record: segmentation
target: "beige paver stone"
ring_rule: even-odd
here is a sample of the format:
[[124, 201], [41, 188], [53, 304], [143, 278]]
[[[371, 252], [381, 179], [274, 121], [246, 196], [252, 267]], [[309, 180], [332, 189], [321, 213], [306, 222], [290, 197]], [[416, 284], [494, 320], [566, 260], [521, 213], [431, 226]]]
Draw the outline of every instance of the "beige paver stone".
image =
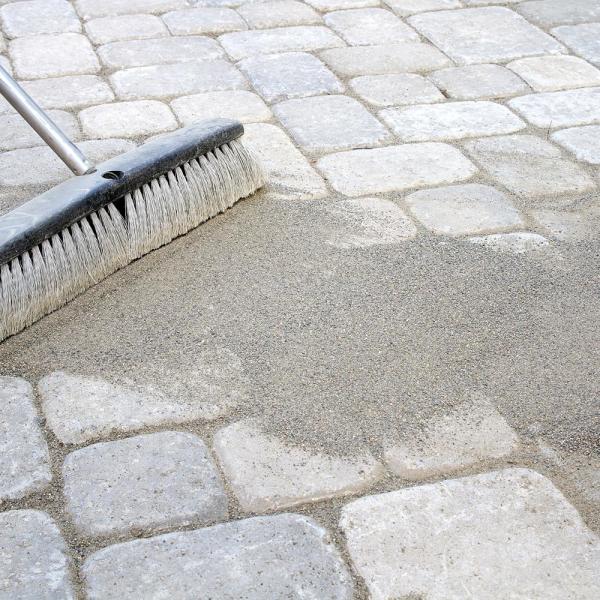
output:
[[368, 75], [355, 78], [350, 81], [350, 86], [361, 99], [375, 106], [379, 107], [405, 105], [431, 103], [443, 101], [444, 97], [438, 89], [425, 78], [417, 74], [389, 74], [387, 75]]
[[185, 126], [201, 120], [216, 118], [228, 118], [238, 120], [244, 123], [251, 123], [269, 120], [273, 117], [270, 109], [258, 95], [244, 90], [234, 90], [230, 91], [212, 92], [183, 97], [172, 101], [171, 106], [178, 118]]
[[517, 254], [524, 254], [540, 250], [549, 246], [548, 240], [543, 236], [535, 233], [527, 232], [515, 232], [511, 233], [504, 233], [473, 237], [469, 239], [470, 242], [476, 244], [484, 246], [498, 252]]
[[575, 509], [548, 479], [529, 469], [508, 469], [494, 472], [403, 489], [389, 493], [361, 498], [344, 507], [340, 521], [354, 567], [364, 579], [373, 600], [421, 596], [434, 600], [471, 596], [483, 600], [517, 597], [550, 600], [569, 598], [594, 599], [600, 590], [600, 575], [596, 567], [600, 557], [600, 540], [586, 526]]
[[481, 64], [447, 68], [430, 74], [431, 81], [453, 99], [464, 100], [503, 98], [527, 93], [530, 89], [528, 85], [512, 72], [503, 66], [491, 64]]
[[198, 530], [173, 533], [110, 546], [93, 554], [85, 561], [82, 571], [89, 600], [120, 600], [125, 597], [137, 598], [166, 597], [173, 599], [200, 598], [259, 600], [293, 598], [349, 600], [353, 597], [352, 580], [328, 532], [311, 519], [302, 515], [284, 514], [274, 516], [245, 519]]
[[466, 150], [489, 174], [493, 180], [519, 196], [532, 197], [586, 192], [594, 189], [595, 184], [580, 166], [563, 158], [559, 149], [543, 139], [530, 135], [513, 135], [469, 141], [465, 143]]
[[242, 421], [221, 429], [215, 436], [214, 449], [223, 470], [243, 510], [247, 512], [256, 512], [283, 508], [327, 498], [355, 493], [368, 487], [383, 475], [383, 468], [367, 451], [362, 455], [346, 458], [333, 457], [308, 449], [292, 446], [277, 438], [263, 433], [257, 423], [250, 421]]
[[553, 128], [600, 123], [600, 87], [534, 94], [519, 97], [509, 101], [509, 106], [523, 116], [528, 121], [539, 128]]
[[[384, 457], [389, 468], [395, 473], [406, 479], [417, 480], [435, 476], [443, 476], [458, 470], [487, 461], [505, 458], [518, 448], [518, 439], [513, 430], [489, 401], [482, 399], [462, 403], [442, 416], [436, 418], [426, 424], [423, 432], [398, 441], [388, 441], [385, 446]], [[425, 198], [419, 199], [409, 197], [411, 210], [419, 206], [423, 208]], [[481, 193], [472, 199], [476, 202], [483, 197], [491, 198]], [[435, 190], [431, 192], [418, 192], [412, 196], [438, 192]], [[487, 207], [477, 207], [485, 211]]]
[[365, 46], [338, 48], [322, 51], [320, 56], [332, 69], [341, 75], [346, 76], [375, 75], [382, 74], [431, 71], [445, 67], [451, 64], [447, 57], [432, 45], [418, 42], [405, 42], [399, 44], [376, 46]]
[[267, 174], [267, 183], [264, 189], [268, 197], [279, 199], [292, 199], [296, 200], [321, 198], [327, 195], [327, 189], [323, 180], [315, 170], [311, 167], [306, 159], [280, 128], [270, 124], [252, 124], [245, 127], [244, 143], [256, 154]]
[[219, 37], [220, 42], [228, 54], [235, 60], [258, 54], [267, 54], [281, 52], [308, 51], [343, 46], [344, 42], [328, 28], [320, 26], [297, 26], [268, 29], [227, 33]]
[[600, 66], [600, 23], [590, 23], [573, 26], [563, 26], [552, 29], [551, 33], [572, 50], [572, 51], [596, 65]]
[[419, 41], [418, 34], [389, 11], [379, 8], [366, 8], [361, 9], [337, 11], [326, 14], [324, 18], [325, 23], [335, 31], [350, 45], [380, 45], [390, 43], [396, 43], [404, 41]]
[[208, 7], [169, 12], [162, 17], [170, 32], [175, 35], [216, 34], [243, 30], [247, 28], [244, 21], [236, 11], [225, 7]]
[[92, 18], [128, 14], [138, 14], [142, 13], [159, 14], [174, 10], [186, 8], [190, 5], [187, 0], [75, 0], [75, 6], [81, 17], [86, 20]]
[[112, 42], [151, 38], [163, 37], [168, 35], [168, 31], [164, 23], [158, 16], [145, 14], [137, 15], [124, 15], [103, 17], [91, 20], [85, 23], [85, 29], [86, 33], [92, 42], [96, 44], [106, 44]]
[[282, 102], [273, 107], [274, 113], [298, 144], [309, 152], [325, 152], [356, 147], [372, 147], [391, 141], [392, 137], [385, 127], [378, 122], [357, 100], [341, 95], [319, 96]]
[[35, 35], [74, 32], [81, 32], [81, 24], [71, 4], [65, 0], [29, 0], [22, 2], [16, 2], [5, 5], [0, 8], [0, 22], [7, 37], [12, 38]]
[[600, 126], [587, 126], [566, 129], [554, 132], [551, 136], [552, 140], [563, 147], [575, 156], [577, 159], [591, 164], [600, 165]]
[[526, 127], [525, 123], [502, 105], [486, 101], [460, 102], [386, 109], [378, 113], [381, 117], [390, 127], [401, 141], [407, 142], [420, 141], [443, 141], [489, 135], [513, 133]]
[[[13, 113], [0, 117], [0, 150], [8, 150], [38, 146], [43, 143], [42, 139], [20, 115]], [[76, 141], [80, 139], [81, 135], [79, 125], [75, 117], [69, 113], [63, 111], [51, 110], [47, 114], [61, 129], [71, 140]]]
[[409, 16], [416, 13], [433, 11], [458, 8], [462, 7], [460, 0], [384, 0], [384, 3], [392, 9], [397, 14], [404, 17]]
[[319, 160], [316, 165], [336, 190], [348, 196], [362, 196], [374, 193], [381, 193], [406, 190], [411, 188], [428, 187], [467, 180], [479, 170], [457, 149], [449, 145], [441, 143], [417, 143], [376, 149], [362, 149], [332, 154]]
[[250, 3], [244, 4], [236, 10], [244, 19], [252, 29], [258, 29], [293, 26], [296, 25], [307, 25], [320, 24], [322, 21], [321, 16], [312, 8], [301, 2], [293, 0], [282, 0], [284, 1]]
[[545, 92], [600, 85], [600, 70], [580, 58], [572, 56], [545, 56], [520, 59], [510, 63], [506, 66], [511, 69], [523, 79], [536, 91]]
[[91, 45], [85, 36], [75, 33], [65, 33], [53, 35], [31, 36], [15, 39], [10, 44], [10, 54], [17, 77], [23, 79], [37, 79], [70, 75], [97, 73], [100, 69], [100, 65]]
[[78, 76], [70, 76], [21, 82], [23, 87], [34, 99], [38, 104], [47, 109], [71, 109], [109, 102], [115, 98], [111, 89], [103, 79], [94, 75], [80, 75]]
[[600, 21], [600, 5], [597, 0], [533, 0], [531, 1], [522, 2], [517, 5], [516, 10], [531, 22], [546, 28], [553, 27], [559, 25], [570, 25], [589, 22]]
[[556, 54], [564, 51], [563, 46], [550, 36], [528, 22], [514, 11], [504, 7], [483, 7], [460, 10], [443, 11], [420, 14], [409, 18], [408, 22], [456, 62], [461, 65], [467, 64], [495, 62], [541, 54]]

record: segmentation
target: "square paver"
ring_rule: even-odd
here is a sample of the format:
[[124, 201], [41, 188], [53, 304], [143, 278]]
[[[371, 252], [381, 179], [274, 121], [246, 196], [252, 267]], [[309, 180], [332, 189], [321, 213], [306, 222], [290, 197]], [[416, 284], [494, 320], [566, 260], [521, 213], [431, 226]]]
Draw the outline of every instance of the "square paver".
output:
[[523, 221], [519, 213], [504, 194], [492, 187], [478, 184], [461, 185], [437, 188], [432, 190], [422, 190], [409, 195], [405, 200], [414, 216], [428, 229], [438, 234], [455, 236], [473, 234], [523, 226]]
[[527, 197], [548, 196], [569, 193], [579, 193], [589, 191], [595, 188], [595, 184], [580, 166], [563, 158], [559, 149], [543, 139], [529, 135], [516, 135], [470, 141], [465, 143], [465, 147], [470, 155], [482, 166], [495, 181], [517, 195]]
[[188, 0], [75, 0], [75, 6], [81, 17], [85, 20], [98, 17], [131, 14], [141, 14], [145, 13], [158, 14], [180, 9], [187, 8], [189, 4]]
[[361, 99], [375, 106], [381, 107], [439, 102], [444, 100], [444, 96], [435, 86], [422, 76], [415, 74], [391, 74], [387, 75], [375, 75], [358, 77], [350, 80], [350, 86]]
[[451, 64], [447, 57], [436, 48], [428, 44], [417, 42], [405, 42], [400, 44], [373, 46], [364, 46], [336, 48], [321, 52], [320, 56], [334, 71], [343, 76], [350, 76], [371, 75], [431, 71], [445, 67]]
[[552, 34], [556, 37], [577, 54], [595, 64], [600, 66], [600, 23], [591, 23], [574, 26], [566, 26], [558, 27], [552, 30]]
[[373, 600], [421, 596], [433, 600], [470, 597], [489, 600], [500, 598], [530, 598], [549, 600], [563, 600], [567, 598], [594, 599], [600, 590], [600, 573], [596, 567], [600, 558], [600, 541], [586, 526], [575, 509], [549, 480], [534, 471], [523, 469], [507, 469], [490, 473], [435, 483], [362, 498], [346, 505], [342, 511], [341, 522], [352, 562], [365, 581]]
[[502, 7], [485, 7], [460, 10], [432, 12], [411, 17], [408, 22], [460, 65], [477, 63], [498, 62], [538, 54], [556, 54], [564, 51], [564, 47], [554, 39], [528, 22], [512, 10]]
[[312, 8], [301, 2], [293, 0], [283, 0], [283, 1], [248, 3], [244, 4], [236, 10], [244, 19], [252, 29], [258, 29], [304, 25], [320, 24], [322, 21], [321, 16]]
[[69, 76], [58, 78], [44, 79], [21, 82], [24, 88], [41, 107], [48, 109], [68, 109], [79, 108], [95, 104], [101, 104], [114, 100], [114, 94], [106, 82], [100, 77], [93, 75], [81, 75], [79, 76]]
[[66, 545], [55, 522], [46, 513], [35, 510], [11, 510], [0, 514], [0, 581], [0, 595], [7, 600], [74, 600], [76, 596], [70, 581], [69, 572], [69, 561]]
[[[12, 113], [4, 116], [0, 116], [0, 130], [2, 134], [0, 137], [0, 150], [8, 150], [38, 146], [43, 143], [42, 139], [21, 116], [16, 113]], [[62, 111], [51, 110], [46, 113], [71, 140], [76, 141], [80, 139], [81, 135], [79, 125], [76, 119], [72, 114]]]
[[509, 101], [509, 106], [524, 117], [528, 121], [538, 127], [547, 129], [552, 128], [600, 123], [600, 87], [592, 88], [534, 94], [519, 97]]
[[81, 31], [81, 24], [71, 4], [65, 0], [30, 0], [23, 2], [14, 2], [0, 7], [0, 20], [4, 33], [10, 38], [46, 34], [77, 32]]
[[555, 132], [551, 135], [551, 139], [573, 154], [577, 159], [591, 164], [600, 165], [600, 126], [586, 126], [566, 129]]
[[381, 117], [390, 127], [401, 141], [409, 142], [418, 141], [442, 141], [473, 137], [511, 133], [518, 131], [526, 127], [524, 122], [502, 105], [486, 101], [460, 102], [399, 108], [385, 109], [379, 113]]
[[362, 196], [374, 193], [384, 193], [422, 187], [428, 187], [467, 180], [479, 170], [457, 149], [449, 145], [441, 143], [416, 143], [375, 149], [361, 149], [333, 154], [320, 159], [316, 165], [336, 190], [348, 196]]
[[122, 16], [100, 18], [89, 21], [85, 24], [85, 30], [90, 40], [96, 44], [105, 44], [110, 42], [162, 37], [167, 36], [169, 32], [160, 17], [153, 15], [120, 15]]
[[215, 34], [244, 30], [248, 28], [244, 21], [237, 12], [229, 8], [219, 7], [207, 7], [178, 11], [174, 11], [164, 15], [163, 19], [170, 31], [174, 35]]
[[227, 518], [227, 499], [217, 471], [203, 442], [195, 435], [179, 432], [160, 432], [89, 446], [71, 453], [66, 457], [63, 467], [64, 491], [68, 514], [78, 530], [89, 537], [129, 533], [138, 529], [153, 530], [196, 523], [209, 523]]
[[324, 18], [326, 24], [334, 30], [350, 45], [380, 45], [389, 43], [393, 44], [404, 41], [420, 41], [417, 33], [389, 11], [377, 8], [360, 9], [339, 11], [328, 13]]
[[545, 92], [600, 85], [600, 70], [580, 58], [572, 56], [546, 56], [542, 57], [533, 57], [521, 59], [511, 62], [507, 66], [521, 77], [536, 91]]
[[272, 119], [272, 114], [269, 108], [258, 95], [244, 90], [234, 90], [230, 91], [212, 92], [181, 97], [172, 101], [171, 106], [180, 121], [186, 126], [198, 121], [216, 118], [225, 118], [234, 119], [246, 123], [265, 121]]
[[324, 152], [355, 147], [372, 147], [391, 140], [391, 135], [359, 102], [346, 96], [320, 96], [297, 100], [288, 100], [272, 107], [275, 114], [299, 145], [310, 152]]
[[433, 83], [446, 93], [451, 98], [461, 100], [489, 99], [509, 97], [526, 93], [530, 90], [529, 86], [515, 74], [503, 66], [490, 64], [482, 64], [448, 68], [431, 73], [429, 77]]
[[97, 73], [100, 69], [100, 65], [91, 45], [85, 36], [75, 33], [66, 33], [55, 35], [34, 36], [15, 39], [10, 44], [10, 54], [17, 77], [24, 79], [36, 79], [68, 75], [87, 74]]
[[397, 14], [403, 17], [422, 12], [426, 12], [439, 10], [461, 8], [462, 6], [460, 0], [384, 0], [384, 3], [392, 9]]
[[517, 7], [518, 12], [531, 22], [546, 28], [553, 27], [559, 25], [570, 25], [589, 22], [600, 21], [600, 3], [596, 0], [532, 0], [519, 3]]
[[49, 462], [49, 452], [33, 402], [33, 390], [30, 384], [24, 380], [11, 377], [0, 377], [0, 501], [9, 499], [13, 500], [44, 489], [50, 482], [52, 478]]
[[295, 26], [270, 29], [228, 33], [219, 37], [219, 40], [226, 51], [235, 61], [257, 54], [267, 54], [280, 52], [309, 51], [340, 46], [344, 46], [344, 42], [328, 28], [320, 26]]
[[344, 91], [344, 87], [338, 79], [319, 59], [308, 53], [293, 52], [280, 54], [252, 56], [240, 62], [238, 66], [248, 78], [254, 87], [267, 102], [274, 102], [292, 98], [299, 98], [321, 94], [336, 94]]
[[84, 564], [82, 570], [89, 600], [121, 600], [125, 598], [207, 598], [256, 600], [294, 598], [326, 598], [330, 600], [351, 600], [353, 593], [352, 580], [328, 532], [311, 519], [300, 515], [285, 514], [281, 515], [240, 520], [199, 530], [174, 533], [110, 546], [91, 555]]

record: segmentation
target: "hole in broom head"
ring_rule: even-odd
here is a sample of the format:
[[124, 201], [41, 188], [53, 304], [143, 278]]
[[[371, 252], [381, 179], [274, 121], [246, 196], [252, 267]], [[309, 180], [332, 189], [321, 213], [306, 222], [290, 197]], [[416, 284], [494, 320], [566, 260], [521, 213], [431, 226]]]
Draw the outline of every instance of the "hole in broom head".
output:
[[124, 175], [122, 171], [109, 171], [102, 174], [102, 177], [106, 179], [115, 180], [121, 179]]

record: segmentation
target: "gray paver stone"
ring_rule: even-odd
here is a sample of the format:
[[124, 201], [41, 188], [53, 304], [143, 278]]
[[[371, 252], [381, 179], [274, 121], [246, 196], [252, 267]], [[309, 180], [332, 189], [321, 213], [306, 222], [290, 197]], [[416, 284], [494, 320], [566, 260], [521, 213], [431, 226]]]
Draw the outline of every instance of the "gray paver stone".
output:
[[379, 75], [363, 76], [355, 78], [350, 81], [350, 87], [364, 100], [375, 106], [383, 106], [404, 105], [439, 102], [445, 99], [439, 90], [422, 76], [415, 74], [389, 74], [387, 75]]
[[401, 16], [409, 16], [416, 13], [447, 9], [461, 8], [462, 6], [459, 0], [384, 0], [385, 4], [391, 8], [396, 13]]
[[81, 24], [70, 3], [65, 0], [29, 0], [24, 2], [14, 2], [0, 8], [0, 19], [4, 32], [9, 38], [13, 38], [34, 35], [73, 32], [80, 32]]
[[326, 12], [338, 10], [356, 9], [379, 5], [379, 0], [306, 0], [308, 4], [309, 4], [322, 12]]
[[78, 530], [89, 537], [131, 533], [139, 529], [156, 531], [168, 527], [210, 523], [227, 518], [227, 499], [218, 474], [205, 445], [198, 437], [189, 433], [167, 431], [96, 444], [73, 452], [66, 457], [63, 467], [64, 492], [68, 514]]
[[420, 596], [433, 600], [470, 597], [486, 600], [523, 597], [537, 600], [594, 599], [600, 590], [600, 573], [596, 567], [600, 558], [600, 541], [586, 526], [575, 509], [549, 480], [534, 471], [523, 469], [507, 469], [489, 473], [409, 488], [374, 496], [365, 497], [346, 505], [342, 511], [341, 523], [353, 563], [365, 581], [374, 600]]
[[104, 44], [117, 41], [163, 37], [169, 34], [164, 22], [157, 16], [153, 15], [122, 15], [114, 17], [102, 17], [88, 21], [85, 25], [85, 31], [92, 42], [96, 44]]
[[[10, 64], [10, 62], [7, 57], [3, 56], [0, 55], [0, 66], [2, 66], [11, 76], [12, 74], [12, 68]], [[2, 114], [2, 108], [0, 105], [0, 114]], [[2, 102], [6, 102], [3, 99]]]
[[572, 153], [577, 159], [591, 164], [600, 165], [600, 126], [586, 126], [566, 129], [555, 132], [551, 135], [551, 139]]
[[75, 6], [81, 17], [87, 20], [92, 18], [116, 15], [145, 13], [158, 14], [179, 9], [187, 8], [189, 5], [187, 0], [75, 0]]
[[281, 27], [300, 25], [320, 24], [322, 20], [319, 14], [313, 9], [302, 2], [291, 0], [282, 0], [284, 1], [249, 3], [244, 4], [236, 10], [244, 19], [252, 29], [257, 29]]
[[548, 210], [538, 210], [531, 213], [533, 217], [549, 234], [552, 237], [562, 241], [575, 241], [597, 239], [600, 229], [600, 222], [597, 217], [596, 220], [590, 219], [588, 215], [572, 212]]
[[243, 19], [232, 9], [220, 7], [208, 7], [206, 8], [201, 8], [170, 12], [163, 16], [163, 19], [170, 31], [174, 35], [215, 34], [243, 30], [247, 28]]
[[600, 20], [600, 3], [596, 0], [533, 0], [519, 3], [516, 8], [520, 14], [530, 21], [543, 27], [553, 27], [559, 25], [570, 25]]
[[35, 510], [13, 510], [0, 514], [0, 595], [5, 600], [75, 600], [75, 595], [69, 579], [68, 567], [69, 563], [66, 546], [55, 523], [46, 513]]
[[284, 514], [270, 517], [257, 517], [192, 531], [169, 534], [108, 547], [90, 556], [83, 565], [83, 575], [87, 583], [89, 600], [120, 600], [124, 597], [138, 598], [167, 597], [173, 600], [183, 600], [189, 598], [218, 598], [222, 600], [244, 600], [326, 598], [330, 600], [351, 600], [353, 593], [352, 582], [338, 552], [326, 531], [309, 518], [300, 515]]
[[52, 479], [49, 463], [48, 447], [44, 438], [33, 402], [33, 391], [31, 385], [22, 379], [0, 376], [0, 501], [8, 499], [17, 499], [46, 487]]
[[493, 234], [484, 236], [478, 236], [468, 239], [472, 243], [482, 245], [498, 252], [504, 252], [516, 254], [523, 254], [546, 248], [549, 244], [548, 240], [543, 236], [535, 233], [527, 232], [514, 232], [510, 233]]
[[574, 26], [564, 26], [558, 27], [552, 30], [552, 34], [555, 36], [573, 51], [596, 65], [600, 66], [600, 23], [591, 23]]
[[[23, 118], [15, 113], [3, 116], [0, 116], [0, 150], [7, 150], [37, 146], [43, 143], [42, 138], [35, 133], [35, 132]], [[76, 141], [81, 137], [78, 123], [74, 116], [63, 111], [53, 110], [48, 112], [48, 115], [63, 131], [71, 140]]]

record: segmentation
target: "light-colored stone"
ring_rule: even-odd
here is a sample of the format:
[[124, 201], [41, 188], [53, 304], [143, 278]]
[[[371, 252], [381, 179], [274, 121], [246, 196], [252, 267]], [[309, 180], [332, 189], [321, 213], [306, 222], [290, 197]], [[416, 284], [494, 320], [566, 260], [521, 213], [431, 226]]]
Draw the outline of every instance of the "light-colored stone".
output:
[[152, 15], [141, 14], [139, 15], [130, 15], [112, 16], [99, 18], [88, 21], [85, 25], [85, 31], [92, 42], [96, 44], [106, 44], [111, 42], [162, 37], [168, 35], [168, 31], [162, 20], [158, 16]]
[[256, 155], [265, 171], [267, 183], [263, 191], [269, 198], [280, 199], [292, 199], [296, 200], [321, 198], [327, 195], [327, 189], [323, 180], [311, 166], [299, 150], [294, 146], [289, 138], [278, 127], [268, 124], [255, 124], [246, 126], [243, 141]]
[[469, 597], [485, 600], [504, 598], [527, 598], [539, 600], [563, 600], [567, 598], [594, 599], [600, 590], [600, 573], [596, 567], [600, 558], [600, 541], [586, 526], [575, 509], [549, 480], [534, 471], [523, 469], [508, 469], [489, 473], [409, 488], [357, 500], [343, 507], [341, 522], [354, 566], [365, 581], [373, 600], [420, 596], [432, 600]]
[[407, 142], [422, 141], [443, 141], [481, 136], [513, 133], [526, 127], [525, 123], [502, 105], [486, 101], [458, 102], [444, 104], [385, 109], [379, 113], [381, 117], [390, 127], [401, 141]]
[[559, 25], [571, 25], [589, 22], [600, 21], [600, 3], [596, 0], [533, 0], [519, 3], [517, 9], [524, 17], [533, 23], [547, 28]]
[[360, 9], [339, 11], [328, 13], [324, 18], [326, 24], [333, 29], [350, 45], [373, 45], [392, 44], [404, 41], [419, 41], [419, 35], [389, 11], [377, 8]]
[[577, 54], [595, 64], [600, 66], [600, 23], [591, 23], [574, 26], [564, 26], [558, 27], [552, 30], [552, 34], [556, 37]]
[[4, 52], [6, 48], [6, 44], [5, 40], [1, 31], [0, 32], [0, 52]]
[[243, 19], [232, 9], [220, 7], [208, 7], [206, 8], [201, 8], [170, 12], [162, 17], [170, 32], [174, 35], [215, 34], [243, 30], [247, 28]]
[[408, 22], [456, 62], [460, 65], [503, 61], [532, 55], [561, 53], [565, 49], [554, 39], [528, 22], [516, 13], [504, 7], [485, 7], [460, 10], [433, 12], [417, 15], [410, 18]]
[[66, 457], [63, 467], [63, 476], [67, 513], [79, 532], [87, 536], [123, 535], [138, 531], [158, 531], [167, 528], [211, 523], [227, 518], [227, 498], [215, 466], [204, 443], [196, 436], [188, 433], [166, 431], [114, 441], [95, 444], [73, 452]]
[[[12, 74], [12, 68], [10, 64], [10, 62], [7, 57], [3, 56], [0, 55], [0, 66], [6, 70], [11, 76]], [[0, 106], [0, 114], [2, 114], [2, 110]]]
[[452, 98], [460, 100], [488, 99], [509, 97], [529, 92], [530, 88], [518, 77], [506, 68], [499, 65], [483, 64], [449, 68], [434, 72], [430, 76], [431, 81]]
[[250, 3], [244, 4], [237, 11], [244, 19], [252, 29], [257, 29], [283, 27], [298, 25], [305, 25], [320, 24], [322, 20], [319, 14], [310, 7], [303, 3], [293, 0], [282, 0], [284, 1]]
[[512, 233], [493, 234], [489, 235], [473, 237], [468, 240], [472, 243], [485, 246], [495, 251], [517, 254], [523, 254], [533, 252], [547, 247], [549, 243], [545, 237], [535, 233], [527, 232], [516, 232]]
[[418, 143], [367, 150], [355, 150], [329, 155], [319, 160], [317, 166], [336, 190], [348, 196], [361, 196], [373, 193], [381, 193], [405, 190], [410, 188], [427, 187], [467, 180], [479, 170], [454, 147], [441, 143]]
[[[53, 152], [50, 148], [44, 146], [10, 151], [0, 154], [0, 186], [14, 187], [56, 184], [71, 177], [72, 173]], [[111, 140], [93, 140], [81, 142], [77, 145], [93, 164], [102, 162], [116, 155], [121, 154], [135, 147], [132, 142], [118, 139]], [[34, 169], [24, 169], [22, 165], [35, 165]]]
[[426, 424], [423, 432], [398, 441], [387, 441], [384, 453], [384, 458], [389, 468], [398, 475], [406, 479], [417, 480], [445, 475], [464, 468], [484, 462], [508, 457], [518, 447], [518, 438], [504, 419], [489, 402], [483, 399], [476, 399], [459, 405], [443, 415]]
[[132, 102], [120, 102], [92, 107], [86, 109], [80, 112], [79, 116], [85, 134], [90, 137], [100, 138], [145, 136], [153, 134], [172, 130], [177, 128], [177, 122], [172, 112], [168, 106], [158, 101], [134, 101]]
[[269, 120], [272, 116], [271, 111], [259, 96], [250, 92], [241, 90], [214, 92], [183, 97], [172, 101], [171, 106], [178, 118], [185, 126], [201, 120], [216, 118], [226, 118], [238, 120], [244, 123], [259, 122]]
[[461, 2], [458, 0], [384, 0], [384, 3], [392, 9], [396, 13], [401, 16], [409, 16], [416, 13], [457, 8], [461, 8]]
[[349, 458], [339, 458], [287, 444], [283, 441], [262, 431], [257, 423], [250, 421], [242, 421], [221, 429], [215, 436], [214, 448], [224, 473], [243, 510], [247, 512], [258, 512], [283, 508], [333, 497], [347, 495], [363, 490], [382, 477], [384, 468], [366, 451], [363, 455]]
[[388, 131], [357, 101], [346, 96], [319, 96], [296, 100], [288, 100], [272, 107], [275, 114], [299, 145], [309, 152], [325, 152], [356, 147], [372, 147], [390, 141], [392, 138]]
[[[15, 114], [0, 116], [0, 150], [8, 150], [38, 146], [44, 143], [42, 139], [21, 116], [15, 113]], [[48, 115], [72, 141], [76, 141], [81, 138], [79, 126], [74, 116], [63, 111], [56, 111], [48, 111]]]
[[555, 132], [551, 135], [551, 139], [572, 153], [577, 159], [591, 164], [600, 165], [600, 126], [585, 126], [566, 129]]
[[30, 0], [23, 2], [14, 2], [0, 8], [0, 20], [4, 33], [10, 38], [44, 34], [75, 32], [81, 31], [81, 24], [70, 3], [65, 0]]
[[86, 74], [92, 74], [100, 71], [100, 65], [91, 45], [84, 35], [73, 33], [52, 35], [34, 36], [15, 39], [10, 44], [10, 54], [17, 77], [24, 79], [36, 79], [69, 75]]
[[220, 59], [224, 53], [214, 39], [199, 37], [170, 37], [148, 40], [136, 40], [110, 43], [100, 47], [98, 53], [103, 64], [112, 69], [119, 69], [160, 64], [194, 62], [201, 60]]
[[238, 65], [264, 99], [269, 103], [292, 98], [301, 98], [318, 94], [339, 93], [344, 91], [344, 87], [334, 74], [317, 58], [307, 53], [293, 52], [278, 54], [253, 56], [243, 60]]
[[319, 26], [295, 26], [269, 29], [228, 33], [219, 37], [220, 42], [230, 56], [235, 60], [258, 54], [267, 54], [280, 52], [311, 51], [326, 48], [331, 48], [345, 45], [343, 41], [331, 31], [325, 27]]
[[[50, 469], [48, 448], [43, 436], [38, 417], [33, 404], [33, 390], [30, 384], [24, 380], [12, 377], [0, 377], [0, 505], [3, 500], [14, 500], [43, 489], [50, 483], [52, 476]], [[2, 580], [0, 576], [0, 593], [2, 590]]]
[[535, 91], [544, 92], [600, 85], [600, 70], [581, 59], [573, 56], [545, 56], [543, 57], [531, 57], [511, 62], [507, 66], [528, 83]]
[[470, 141], [465, 144], [466, 149], [473, 158], [478, 161], [495, 181], [519, 196], [531, 197], [586, 192], [594, 188], [595, 184], [578, 165], [562, 158], [560, 150], [541, 138], [529, 135], [514, 135]]
[[306, 0], [308, 4], [314, 7], [321, 12], [326, 12], [340, 10], [354, 9], [375, 6], [379, 4], [379, 0]]
[[320, 53], [321, 58], [335, 71], [341, 75], [346, 76], [375, 75], [382, 74], [414, 72], [424, 72], [442, 68], [451, 65], [450, 61], [436, 48], [428, 44], [417, 42], [405, 42], [400, 44], [377, 46], [366, 46], [339, 48], [327, 50]]
[[253, 600], [293, 598], [340, 600], [351, 600], [353, 593], [352, 581], [327, 531], [305, 516], [284, 514], [275, 516], [251, 518], [193, 531], [179, 532], [110, 546], [91, 555], [84, 563], [83, 572], [89, 600], [121, 600], [126, 597], [135, 598], [163, 597], [178, 600], [186, 598], [217, 598], [221, 600]]
[[114, 97], [113, 92], [102, 78], [92, 75], [82, 75], [22, 82], [23, 87], [34, 99], [38, 104], [47, 109], [67, 109], [80, 108], [94, 104], [99, 104], [112, 101]]
[[139, 67], [116, 72], [110, 78], [118, 97], [124, 100], [131, 100], [151, 98], [164, 98], [207, 92], [235, 89], [246, 89], [248, 85], [245, 79], [235, 67], [225, 60], [214, 60], [195, 63], [185, 63]]
[[534, 94], [519, 97], [509, 101], [509, 106], [523, 116], [532, 124], [541, 128], [553, 128], [600, 123], [600, 87], [565, 91]]
[[444, 97], [434, 85], [418, 74], [390, 74], [388, 75], [377, 75], [357, 77], [350, 81], [350, 87], [364, 100], [375, 106], [381, 107], [439, 102], [444, 100]]
[[65, 543], [56, 524], [46, 513], [35, 510], [13, 510], [0, 514], [0, 595], [5, 600], [75, 600], [75, 594], [69, 579], [69, 560]]
[[415, 226], [402, 209], [395, 203], [386, 199], [372, 197], [341, 200], [328, 205], [327, 211], [332, 217], [332, 225], [328, 228], [329, 232], [326, 243], [334, 247], [342, 249], [364, 248], [399, 244], [416, 236], [417, 231]]
[[147, 13], [154, 14], [159, 14], [174, 10], [186, 8], [190, 5], [187, 0], [75, 0], [75, 6], [81, 17], [86, 20], [99, 17], [129, 14]]
[[586, 215], [574, 212], [557, 211], [549, 210], [538, 210], [533, 212], [532, 215], [537, 222], [553, 237], [559, 240], [573, 242], [583, 240], [597, 239], [598, 231], [598, 222], [589, 221]]

